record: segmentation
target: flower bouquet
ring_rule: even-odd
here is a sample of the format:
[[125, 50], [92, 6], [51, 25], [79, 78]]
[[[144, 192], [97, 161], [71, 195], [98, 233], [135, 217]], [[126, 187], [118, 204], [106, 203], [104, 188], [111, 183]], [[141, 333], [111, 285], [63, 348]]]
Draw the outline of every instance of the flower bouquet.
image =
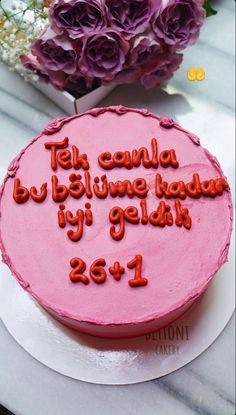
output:
[[[99, 90], [108, 91], [116, 85], [139, 82], [146, 88], [152, 88], [160, 86], [163, 82], [170, 79], [181, 64], [183, 57], [182, 51], [188, 46], [193, 44], [197, 41], [206, 14], [214, 14], [208, 2], [201, 0], [51, 0], [41, 1], [19, 2], [28, 4], [27, 12], [33, 13], [35, 21], [29, 25], [25, 31], [20, 28], [14, 33], [8, 34], [15, 44], [23, 43], [22, 51], [17, 51], [21, 64], [17, 62], [18, 70], [20, 65], [26, 77], [51, 85], [58, 90], [69, 92], [72, 97], [79, 98], [93, 91]], [[1, 6], [2, 12], [2, 23], [0, 23], [0, 48], [1, 46], [1, 29], [4, 34], [7, 17], [6, 9]], [[7, 54], [5, 49], [2, 54], [4, 61]], [[16, 6], [15, 16], [19, 15], [19, 11]], [[26, 16], [26, 11], [23, 12], [23, 21]], [[103, 97], [97, 92], [98, 99]], [[23, 35], [28, 29], [29, 35]], [[9, 23], [5, 29], [9, 31]]]

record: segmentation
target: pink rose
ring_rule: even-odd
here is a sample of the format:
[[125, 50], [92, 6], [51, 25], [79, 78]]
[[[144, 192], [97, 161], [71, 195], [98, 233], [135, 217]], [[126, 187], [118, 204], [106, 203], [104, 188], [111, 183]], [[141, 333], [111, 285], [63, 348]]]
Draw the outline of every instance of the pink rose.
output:
[[119, 31], [129, 34], [135, 34], [142, 33], [148, 27], [150, 20], [161, 2], [161, 0], [105, 0], [106, 11], [107, 17], [111, 27]]
[[67, 77], [65, 73], [61, 71], [56, 72], [54, 71], [46, 70], [46, 68], [44, 68], [42, 64], [40, 64], [36, 57], [30, 53], [28, 55], [24, 54], [21, 55], [20, 58], [22, 64], [26, 69], [35, 73], [38, 77], [40, 82], [47, 83], [51, 83], [56, 89], [63, 90], [66, 78]]
[[174, 54], [166, 53], [160, 55], [151, 63], [146, 67], [142, 76], [141, 77], [141, 82], [147, 89], [156, 87], [165, 81], [170, 79], [174, 73], [179, 67], [181, 63], [183, 58], [183, 54]]
[[65, 83], [65, 89], [68, 91], [73, 93], [73, 95], [79, 96], [83, 95], [87, 93], [98, 86], [99, 86], [100, 82], [94, 79], [90, 78], [88, 78], [81, 73], [75, 73], [77, 74], [70, 75], [67, 79]]
[[97, 77], [101, 79], [112, 80], [115, 76], [115, 75], [123, 69], [124, 62], [129, 49], [129, 43], [120, 35], [113, 31], [106, 32], [91, 36], [85, 42], [83, 46], [82, 53], [79, 63], [79, 70], [89, 77]]
[[139, 80], [141, 75], [141, 68], [137, 67], [129, 67], [125, 69], [124, 69], [115, 76], [112, 80], [113, 81], [103, 81], [102, 84], [104, 85], [108, 85], [112, 83], [119, 85], [124, 84], [130, 84], [135, 82]]
[[40, 64], [35, 56], [30, 53], [28, 55], [24, 54], [20, 55], [20, 60], [22, 64], [26, 69], [35, 73], [38, 77], [40, 81], [44, 83], [48, 83], [49, 81], [49, 76], [47, 70]]
[[84, 35], [89, 35], [100, 32], [105, 26], [105, 13], [102, 1], [96, 0], [56, 0], [52, 5], [50, 11], [50, 20], [52, 24], [53, 29], [61, 33], [65, 31], [68, 32], [69, 36], [76, 39]]
[[31, 50], [32, 52], [38, 59], [43, 65], [46, 69], [54, 71], [59, 71], [61, 70], [69, 74], [73, 74], [76, 70], [77, 64], [77, 54], [69, 38], [64, 36], [58, 36], [55, 32], [48, 28], [38, 39], [33, 42]]
[[167, 44], [172, 46], [176, 49], [182, 49], [194, 43], [197, 39], [199, 35], [201, 27], [204, 21], [205, 15], [205, 11], [201, 4], [201, 1], [191, 0], [169, 0], [162, 3], [162, 5], [156, 14], [152, 23], [153, 29], [159, 39], [161, 39]]
[[151, 60], [161, 52], [162, 48], [160, 44], [156, 38], [155, 37], [153, 33], [149, 33], [146, 35], [141, 35], [134, 38], [133, 44], [132, 48], [130, 52], [130, 61], [131, 65], [141, 65], [145, 64], [149, 61]]

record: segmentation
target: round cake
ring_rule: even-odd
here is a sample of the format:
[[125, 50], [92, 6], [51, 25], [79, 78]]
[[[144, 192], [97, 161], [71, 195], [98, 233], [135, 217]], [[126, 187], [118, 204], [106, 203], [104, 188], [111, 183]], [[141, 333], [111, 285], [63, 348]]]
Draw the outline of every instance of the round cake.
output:
[[185, 130], [168, 117], [161, 117], [140, 109], [130, 109], [121, 106], [95, 109], [71, 117], [54, 120], [11, 162], [1, 190], [0, 213], [0, 244], [3, 260], [24, 289], [55, 318], [68, 327], [93, 335], [104, 337], [132, 337], [156, 330], [168, 324], [185, 312], [206, 289], [215, 274], [227, 259], [232, 227], [232, 204], [229, 186], [217, 160], [201, 146], [198, 138]]

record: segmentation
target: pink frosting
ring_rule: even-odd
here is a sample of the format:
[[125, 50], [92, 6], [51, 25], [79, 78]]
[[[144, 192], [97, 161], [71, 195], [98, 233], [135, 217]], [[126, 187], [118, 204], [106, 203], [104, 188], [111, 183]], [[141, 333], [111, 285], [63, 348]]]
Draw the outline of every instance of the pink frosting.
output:
[[[67, 230], [74, 227], [59, 228], [57, 221], [58, 205], [51, 199], [51, 177], [54, 173], [50, 164], [50, 151], [43, 148], [46, 141], [60, 141], [68, 136], [71, 145], [77, 145], [82, 152], [88, 154], [91, 177], [106, 175], [112, 181], [145, 177], [151, 189], [147, 198], [149, 211], [155, 210], [159, 201], [154, 194], [154, 182], [157, 171], [168, 182], [182, 180], [186, 182], [191, 181], [193, 173], [198, 172], [202, 180], [221, 177], [222, 173], [218, 161], [207, 151], [201, 147], [198, 138], [180, 127], [171, 119], [150, 114], [147, 110], [130, 109], [123, 107], [111, 107], [92, 110], [66, 119], [56, 120], [48, 125], [45, 130], [28, 145], [10, 165], [7, 176], [1, 189], [0, 218], [0, 244], [3, 259], [19, 282], [37, 301], [63, 322], [75, 328], [81, 322], [96, 328], [86, 331], [96, 334], [106, 335], [106, 327], [112, 327], [113, 335], [127, 334], [127, 325], [134, 336], [144, 331], [145, 322], [168, 322], [175, 317], [203, 293], [214, 275], [226, 260], [232, 231], [232, 206], [230, 190], [215, 198], [187, 199], [181, 203], [188, 208], [193, 222], [191, 230], [174, 226], [163, 228], [158, 227], [126, 224], [125, 238], [118, 242], [113, 240], [109, 233], [110, 223], [107, 215], [113, 206], [126, 207], [133, 204], [139, 208], [140, 199], [116, 198], [98, 199], [94, 196], [90, 201], [94, 217], [94, 225], [84, 228], [83, 238], [77, 244], [67, 238]], [[159, 151], [174, 148], [179, 162], [179, 169], [159, 167], [155, 170], [141, 167], [130, 170], [116, 168], [106, 172], [98, 166], [97, 156], [104, 151], [130, 150], [144, 146], [149, 148], [152, 137], [157, 137]], [[69, 262], [74, 256], [81, 257], [87, 264], [87, 276], [89, 265], [97, 258], [106, 258], [108, 279], [104, 284], [98, 285], [91, 281], [88, 286], [72, 283], [69, 278], [70, 267]], [[12, 198], [14, 180], [17, 176], [28, 189], [32, 186], [40, 187], [43, 182], [48, 182], [49, 193], [45, 202], [38, 204], [31, 200], [20, 206]], [[126, 264], [137, 254], [143, 255], [143, 274], [149, 281], [146, 287], [130, 288], [127, 280], [133, 277], [133, 271], [128, 270]], [[107, 268], [117, 261], [127, 268], [119, 283], [109, 274]], [[79, 201], [69, 197], [64, 203], [66, 208], [74, 212], [88, 201], [84, 195]], [[59, 167], [56, 173], [61, 183], [69, 185], [69, 176], [74, 170], [64, 170]], [[168, 201], [174, 211], [173, 199]]]

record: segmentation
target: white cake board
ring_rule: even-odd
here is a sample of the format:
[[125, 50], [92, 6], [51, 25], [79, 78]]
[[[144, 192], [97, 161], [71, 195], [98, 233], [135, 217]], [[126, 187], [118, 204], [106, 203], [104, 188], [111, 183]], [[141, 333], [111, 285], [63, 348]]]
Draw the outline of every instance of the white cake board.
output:
[[45, 312], [19, 285], [5, 265], [0, 265], [0, 315], [9, 332], [22, 347], [36, 359], [50, 368], [64, 375], [80, 380], [93, 383], [116, 385], [136, 383], [153, 379], [168, 374], [190, 362], [208, 348], [221, 332], [229, 320], [234, 310], [235, 301], [234, 294], [234, 237], [233, 235], [230, 249], [229, 262], [220, 270], [203, 297], [183, 316], [168, 327], [150, 335], [129, 339], [101, 339], [77, 333], [64, 327]]

